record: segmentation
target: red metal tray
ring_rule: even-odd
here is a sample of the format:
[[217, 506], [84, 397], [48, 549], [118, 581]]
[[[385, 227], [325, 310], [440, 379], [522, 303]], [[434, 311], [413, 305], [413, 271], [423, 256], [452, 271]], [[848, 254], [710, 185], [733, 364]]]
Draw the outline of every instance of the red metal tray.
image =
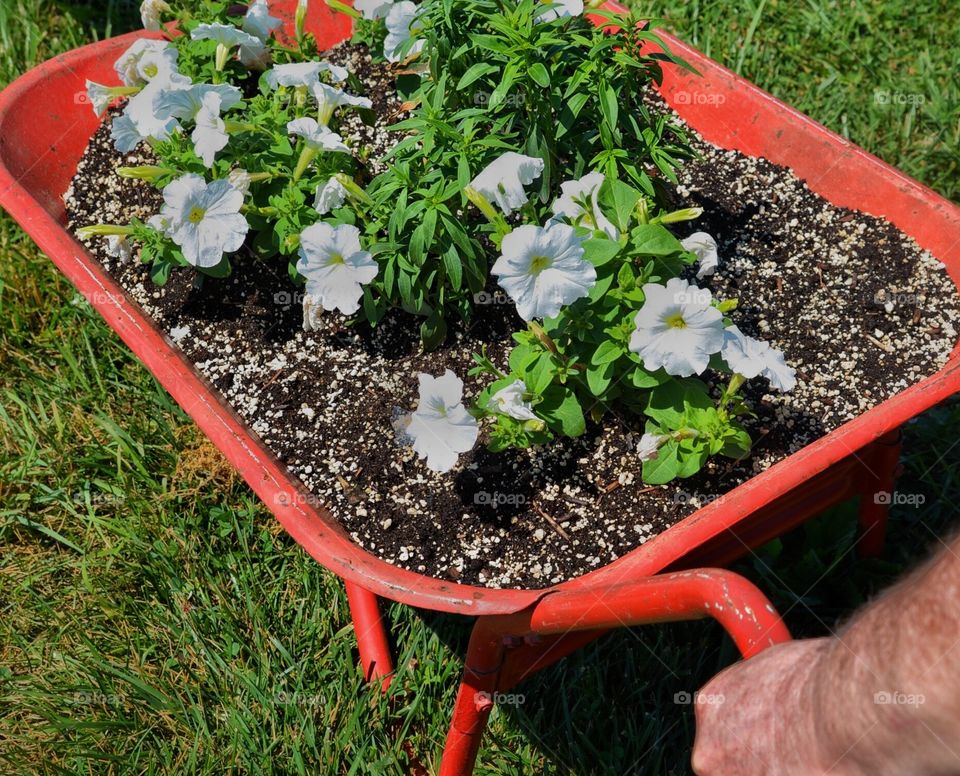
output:
[[[155, 325], [66, 230], [62, 195], [98, 122], [85, 99], [84, 79], [113, 83], [112, 62], [142, 33], [133, 33], [70, 51], [32, 70], [0, 93], [0, 203], [24, 228], [240, 472], [289, 533], [320, 563], [346, 580], [386, 598], [436, 610], [478, 615], [515, 613], [542, 598], [547, 591], [493, 590], [444, 582], [391, 566], [354, 544], [326, 510], [313, 506], [302, 487]], [[876, 490], [889, 468], [890, 449], [879, 443], [907, 421], [960, 389], [960, 354], [955, 350], [948, 365], [935, 375], [901, 393], [774, 466], [612, 564], [552, 589], [580, 590], [695, 564], [726, 562], [843, 499]], [[662, 94], [692, 126], [712, 142], [790, 167], [830, 202], [888, 218], [946, 264], [954, 282], [960, 285], [960, 208], [764, 92], [666, 33], [667, 44], [700, 71], [702, 77], [668, 67]], [[312, 3], [310, 25], [323, 45], [332, 45], [349, 34], [348, 19], [332, 15], [322, 3]], [[866, 515], [865, 528], [877, 519]]]

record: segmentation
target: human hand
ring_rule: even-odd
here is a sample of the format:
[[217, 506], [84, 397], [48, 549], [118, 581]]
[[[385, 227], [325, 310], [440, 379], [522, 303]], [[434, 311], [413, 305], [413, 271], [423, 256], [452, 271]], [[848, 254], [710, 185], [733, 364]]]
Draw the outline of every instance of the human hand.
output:
[[853, 776], [859, 772], [836, 760], [816, 728], [817, 713], [812, 678], [822, 655], [832, 639], [825, 638], [790, 642], [772, 647], [749, 660], [737, 663], [714, 677], [699, 693], [703, 701], [695, 704], [696, 736], [692, 759], [693, 770], [700, 776], [781, 776], [819, 776], [828, 772], [833, 776]]

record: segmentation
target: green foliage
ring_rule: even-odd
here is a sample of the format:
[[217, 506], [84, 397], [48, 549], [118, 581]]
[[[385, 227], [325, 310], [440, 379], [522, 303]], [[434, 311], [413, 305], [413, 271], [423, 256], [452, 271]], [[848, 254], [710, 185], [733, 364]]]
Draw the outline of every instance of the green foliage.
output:
[[[665, 283], [695, 259], [661, 223], [677, 218], [675, 212], [647, 220], [643, 193], [622, 181], [608, 180], [600, 190], [601, 211], [623, 231], [619, 241], [580, 225], [585, 259], [595, 266], [598, 278], [589, 295], [562, 309], [558, 315], [517, 334], [509, 359], [509, 374], [502, 373], [482, 354], [473, 373], [489, 373], [497, 379], [476, 399], [476, 415], [494, 418], [490, 446], [494, 450], [540, 444], [557, 436], [577, 437], [585, 431], [585, 416], [598, 420], [615, 407], [648, 418], [645, 432], [662, 438], [657, 457], [644, 463], [643, 479], [651, 485], [694, 475], [712, 454], [738, 458], [750, 453], [750, 437], [735, 418], [747, 412], [737, 394], [739, 379], [716, 401], [710, 398], [706, 384], [697, 378], [676, 379], [661, 369], [650, 373], [629, 346], [635, 318], [645, 301], [643, 286], [647, 283]], [[519, 379], [525, 386], [525, 399], [543, 422], [516, 419], [498, 411], [491, 401], [495, 393]], [[717, 302], [717, 307], [730, 307], [729, 302]]]
[[[598, 167], [614, 179], [624, 175], [651, 198], [656, 194], [651, 170], [671, 180], [679, 160], [690, 154], [680, 131], [649, 112], [642, 100], [643, 91], [662, 77], [662, 63], [672, 61], [668, 55], [641, 54], [640, 45], [658, 40], [635, 16], [616, 17], [618, 28], [605, 31], [582, 18], [547, 24], [535, 20], [542, 9], [532, 0], [467, 0], [426, 0], [415, 23], [425, 47], [415, 63], [428, 69], [407, 98], [418, 107], [392, 129], [406, 134], [389, 155], [390, 168], [372, 180], [368, 189], [375, 205], [361, 216], [372, 230], [386, 235], [389, 248], [380, 255], [385, 270], [374, 283], [376, 314], [391, 305], [440, 321], [451, 313], [469, 319], [474, 295], [482, 291], [488, 279], [490, 251], [485, 242], [496, 230], [470, 210], [464, 190], [482, 169], [505, 152], [513, 151], [544, 160], [545, 167], [535, 195], [523, 212], [527, 221], [543, 222], [561, 182]], [[383, 22], [358, 22], [359, 39], [374, 39]]]

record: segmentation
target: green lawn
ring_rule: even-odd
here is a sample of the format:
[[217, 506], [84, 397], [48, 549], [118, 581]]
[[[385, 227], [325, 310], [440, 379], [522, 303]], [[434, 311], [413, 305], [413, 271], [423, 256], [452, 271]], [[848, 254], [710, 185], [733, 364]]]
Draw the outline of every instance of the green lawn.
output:
[[[387, 698], [367, 688], [356, 670], [353, 635], [341, 585], [292, 543], [187, 418], [4, 213], [0, 217], [0, 773], [330, 773], [406, 773], [404, 740], [430, 766], [442, 745], [468, 628], [465, 620], [391, 607], [400, 671]], [[959, 30], [954, 0], [908, 3], [901, 0], [676, 1], [636, 3], [709, 54], [953, 199], [960, 200]], [[640, 629], [611, 635], [519, 688], [524, 704], [495, 710], [478, 773], [686, 774], [693, 729], [690, 707], [674, 703], [675, 693], [692, 691], [736, 656], [717, 626], [707, 622]], [[821, 634], [927, 550], [950, 525], [960, 494], [954, 439], [960, 429], [960, 403], [934, 410], [908, 428], [903, 491], [926, 495], [924, 507], [896, 507], [887, 559], [860, 563], [852, 556], [853, 514], [847, 507], [822, 518], [739, 567], [771, 594], [796, 634]], [[69, 3], [46, 0], [0, 0], [0, 85], [56, 53], [130, 27], [132, 2]]]

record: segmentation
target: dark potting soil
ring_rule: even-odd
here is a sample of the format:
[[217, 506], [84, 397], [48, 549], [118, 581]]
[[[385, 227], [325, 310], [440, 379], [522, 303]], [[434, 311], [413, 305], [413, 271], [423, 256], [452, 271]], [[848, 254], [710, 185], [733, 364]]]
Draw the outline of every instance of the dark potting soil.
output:
[[[302, 332], [301, 295], [289, 280], [284, 260], [264, 263], [241, 251], [230, 278], [196, 284], [192, 269], [176, 270], [163, 288], [152, 285], [146, 265], [109, 257], [100, 238], [87, 242], [88, 247], [265, 442], [360, 545], [393, 564], [446, 580], [497, 587], [545, 587], [607, 564], [758, 473], [943, 366], [957, 339], [960, 298], [941, 264], [884, 220], [829, 205], [784, 167], [711, 146], [693, 134], [701, 158], [685, 165], [677, 202], [704, 207], [704, 216], [683, 231], [709, 230], [721, 244], [718, 274], [703, 282], [719, 295], [741, 299], [733, 318], [744, 332], [775, 344], [798, 371], [799, 384], [791, 395], [769, 394], [765, 380], [752, 381], [747, 390], [757, 416], [746, 421], [757, 446], [750, 459], [737, 463], [717, 458], [695, 477], [665, 486], [645, 487], [634, 450], [644, 419], [611, 414], [581, 437], [540, 449], [491, 454], [480, 444], [448, 474], [435, 474], [395, 438], [391, 421], [417, 405], [417, 372], [441, 373], [448, 367], [464, 379], [467, 398], [483, 386], [466, 375], [483, 344], [494, 361], [505, 366], [511, 332], [523, 327], [510, 302], [492, 285], [479, 299], [472, 323], [453, 327], [445, 346], [433, 353], [420, 352], [417, 319], [396, 311], [375, 328], [345, 325], [341, 315], [326, 312], [322, 331]], [[160, 194], [145, 184], [117, 178], [116, 167], [150, 163], [148, 150], [122, 156], [112, 148], [107, 121], [94, 136], [65, 198], [71, 229], [99, 222], [126, 223], [133, 215], [144, 220], [160, 208]], [[359, 47], [340, 46], [334, 56], [370, 86], [381, 118], [376, 127], [360, 130], [353, 118], [342, 129], [363, 155], [379, 156], [389, 143], [383, 126], [396, 120], [401, 105], [383, 88], [388, 79]]]

